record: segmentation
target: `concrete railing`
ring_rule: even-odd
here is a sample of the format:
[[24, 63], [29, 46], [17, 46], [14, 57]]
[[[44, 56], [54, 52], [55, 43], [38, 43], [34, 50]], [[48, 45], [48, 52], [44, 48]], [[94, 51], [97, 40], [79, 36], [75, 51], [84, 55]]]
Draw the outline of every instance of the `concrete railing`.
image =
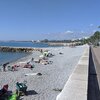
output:
[[89, 60], [89, 47], [88, 45], [85, 49], [83, 54], [78, 63], [73, 72], [69, 78], [60, 94], [57, 96], [56, 100], [87, 100], [87, 96], [88, 84], [88, 74]]

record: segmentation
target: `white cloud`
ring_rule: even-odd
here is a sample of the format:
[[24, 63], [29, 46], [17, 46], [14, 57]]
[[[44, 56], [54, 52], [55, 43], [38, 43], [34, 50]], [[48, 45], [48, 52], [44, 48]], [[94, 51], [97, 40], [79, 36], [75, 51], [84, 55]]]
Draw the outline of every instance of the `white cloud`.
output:
[[43, 39], [56, 40], [70, 39], [74, 39], [84, 37], [82, 36], [87, 37], [88, 37], [87, 33], [84, 31], [83, 30], [79, 32], [74, 32], [69, 30], [65, 32], [51, 33], [47, 33], [41, 34], [41, 38]]
[[95, 25], [91, 24], [89, 26], [91, 27]]
[[64, 33], [73, 33], [75, 32], [69, 30]]

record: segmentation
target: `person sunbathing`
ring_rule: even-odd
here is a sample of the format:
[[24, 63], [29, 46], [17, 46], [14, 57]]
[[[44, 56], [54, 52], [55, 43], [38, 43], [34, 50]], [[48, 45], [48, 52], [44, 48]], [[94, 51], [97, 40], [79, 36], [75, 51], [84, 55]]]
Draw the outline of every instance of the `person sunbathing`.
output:
[[4, 95], [6, 92], [7, 94], [8, 88], [8, 84], [4, 85], [2, 89], [0, 91], [0, 97]]

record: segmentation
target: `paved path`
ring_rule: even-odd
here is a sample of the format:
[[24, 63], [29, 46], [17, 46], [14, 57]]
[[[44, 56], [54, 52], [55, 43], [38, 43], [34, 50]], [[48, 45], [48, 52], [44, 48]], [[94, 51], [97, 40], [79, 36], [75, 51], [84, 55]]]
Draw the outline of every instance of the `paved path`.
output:
[[85, 50], [79, 61], [77, 65], [70, 76], [65, 85], [61, 93], [57, 96], [56, 100], [87, 100], [87, 95], [88, 81], [88, 74], [89, 60], [89, 49], [88, 45], [85, 49]]
[[90, 51], [89, 66], [89, 75], [88, 90], [88, 100], [100, 100], [100, 87], [99, 89], [100, 85], [100, 47], [96, 48], [91, 47]]

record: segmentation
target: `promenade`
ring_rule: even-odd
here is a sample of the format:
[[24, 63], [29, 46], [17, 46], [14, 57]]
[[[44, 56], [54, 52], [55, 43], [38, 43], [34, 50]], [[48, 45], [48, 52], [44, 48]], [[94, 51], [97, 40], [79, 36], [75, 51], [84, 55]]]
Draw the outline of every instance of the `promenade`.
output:
[[87, 100], [88, 83], [88, 75], [89, 61], [89, 46], [86, 46], [85, 50], [84, 50], [83, 54], [80, 59], [74, 70], [70, 76], [63, 89], [59, 95], [57, 96], [56, 100]]
[[95, 47], [97, 48], [91, 47], [87, 49], [86, 49], [78, 64], [72, 74], [69, 78], [64, 87], [64, 88], [61, 93], [57, 96], [56, 100], [100, 100], [100, 47]]

